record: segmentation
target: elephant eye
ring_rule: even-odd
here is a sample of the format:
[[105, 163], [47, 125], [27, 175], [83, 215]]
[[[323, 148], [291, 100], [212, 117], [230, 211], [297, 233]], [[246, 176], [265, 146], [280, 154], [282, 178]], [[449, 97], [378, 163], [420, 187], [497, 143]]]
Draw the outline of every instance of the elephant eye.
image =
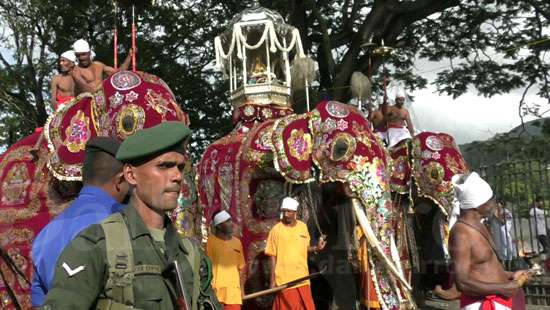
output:
[[347, 133], [338, 133], [334, 139], [331, 144], [330, 153], [330, 157], [332, 161], [343, 161], [347, 160], [354, 154], [356, 146], [356, 141], [352, 136]]

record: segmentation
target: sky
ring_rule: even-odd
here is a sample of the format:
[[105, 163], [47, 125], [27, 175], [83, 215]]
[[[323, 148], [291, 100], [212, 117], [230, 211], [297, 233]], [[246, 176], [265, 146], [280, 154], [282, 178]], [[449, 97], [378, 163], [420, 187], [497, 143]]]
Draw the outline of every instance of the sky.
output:
[[[455, 99], [450, 96], [438, 95], [435, 91], [435, 87], [429, 86], [428, 88], [413, 92], [415, 100], [409, 108], [415, 129], [426, 131], [444, 132], [454, 137], [459, 144], [489, 139], [498, 133], [506, 132], [521, 124], [521, 120], [518, 113], [518, 107], [522, 95], [514, 93], [502, 95], [498, 95], [488, 98], [477, 96], [475, 92], [471, 91]], [[533, 102], [541, 102], [542, 98], [530, 94], [526, 100]], [[525, 120], [531, 120], [535, 117], [525, 117]]]
[[[517, 89], [507, 94], [493, 96], [489, 98], [477, 94], [476, 90], [472, 87], [463, 95], [454, 99], [450, 96], [438, 94], [435, 86], [431, 84], [435, 79], [439, 71], [446, 69], [447, 62], [432, 62], [425, 60], [417, 60], [414, 65], [414, 71], [428, 80], [428, 87], [411, 93], [414, 99], [409, 108], [415, 129], [423, 131], [433, 131], [447, 133], [454, 137], [458, 144], [487, 140], [496, 134], [506, 132], [521, 124], [521, 120], [518, 110], [524, 89]], [[541, 104], [542, 109], [549, 108], [544, 99], [535, 95], [537, 90], [534, 86], [527, 94], [524, 102]], [[535, 116], [525, 116], [524, 121], [535, 119]]]

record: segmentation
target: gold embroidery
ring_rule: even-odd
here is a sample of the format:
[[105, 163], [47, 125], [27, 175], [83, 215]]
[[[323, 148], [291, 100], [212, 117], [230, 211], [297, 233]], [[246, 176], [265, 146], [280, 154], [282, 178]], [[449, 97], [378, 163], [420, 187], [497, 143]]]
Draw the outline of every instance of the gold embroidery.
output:
[[14, 164], [7, 173], [7, 175], [2, 184], [2, 195], [1, 202], [8, 205], [19, 204], [23, 203], [27, 193], [27, 189], [31, 182], [29, 172], [26, 164], [21, 162]]
[[306, 133], [301, 129], [292, 129], [290, 137], [288, 140], [287, 145], [289, 149], [291, 155], [301, 161], [307, 160], [311, 154], [312, 150], [312, 141], [310, 133]]
[[[48, 175], [43, 172], [47, 157], [47, 150], [42, 146], [39, 150], [39, 160], [35, 163], [34, 176], [30, 184], [31, 188], [27, 188], [30, 200], [24, 208], [4, 208], [0, 217], [0, 223], [5, 224], [9, 224], [14, 222], [31, 218], [35, 216], [40, 208], [40, 196], [46, 196], [48, 192], [43, 189], [47, 184]], [[33, 161], [30, 152], [32, 146], [26, 145], [9, 151], [5, 154], [0, 163], [0, 171], [4, 171], [9, 163], [14, 161], [27, 162]], [[3, 192], [1, 196], [5, 196]]]
[[68, 150], [73, 153], [77, 153], [85, 149], [85, 145], [91, 136], [90, 128], [89, 124], [90, 120], [84, 113], [84, 112], [79, 110], [76, 115], [72, 116], [69, 127], [66, 128], [65, 133], [66, 137], [64, 143]]

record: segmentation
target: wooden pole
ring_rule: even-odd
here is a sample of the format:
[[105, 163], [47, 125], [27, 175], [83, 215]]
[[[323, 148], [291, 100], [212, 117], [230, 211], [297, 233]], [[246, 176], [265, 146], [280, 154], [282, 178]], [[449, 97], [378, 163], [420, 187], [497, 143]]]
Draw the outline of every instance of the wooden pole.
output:
[[136, 72], [136, 34], [135, 15], [135, 5], [132, 5], [132, 39], [131, 37], [132, 43], [132, 47], [133, 51], [132, 56], [132, 71]]
[[285, 289], [293, 286], [299, 283], [319, 276], [326, 272], [327, 268], [326, 266], [320, 271], [306, 276], [289, 282], [276, 287], [264, 290], [250, 294], [246, 295], [241, 299], [243, 300], [247, 300], [252, 299], [271, 294], [281, 291]]
[[115, 0], [114, 3], [114, 33], [113, 52], [114, 62], [113, 60], [114, 66], [114, 68], [117, 69], [118, 67], [118, 39], [117, 20], [117, 5]]

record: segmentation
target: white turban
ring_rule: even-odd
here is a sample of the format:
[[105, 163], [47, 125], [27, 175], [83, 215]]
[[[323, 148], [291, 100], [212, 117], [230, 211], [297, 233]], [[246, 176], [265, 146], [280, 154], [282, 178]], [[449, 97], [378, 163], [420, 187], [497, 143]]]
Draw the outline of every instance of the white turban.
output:
[[66, 51], [59, 56], [62, 58], [64, 58], [74, 63], [76, 63], [76, 57], [74, 51], [70, 50], [68, 51]]
[[490, 200], [493, 196], [493, 192], [489, 184], [479, 176], [476, 172], [471, 172], [473, 173], [463, 175], [459, 174], [453, 176], [452, 180], [455, 196], [459, 203], [461, 209], [470, 209], [477, 208]]
[[299, 207], [299, 202], [296, 200], [290, 197], [285, 197], [282, 202], [281, 209], [284, 210], [297, 211], [298, 205]]
[[216, 226], [230, 219], [231, 217], [229, 213], [227, 211], [223, 210], [221, 211], [215, 215], [213, 220], [214, 226]]
[[88, 42], [82, 39], [80, 39], [75, 42], [74, 41], [73, 48], [75, 53], [83, 53], [90, 52], [91, 50], [89, 45]]

